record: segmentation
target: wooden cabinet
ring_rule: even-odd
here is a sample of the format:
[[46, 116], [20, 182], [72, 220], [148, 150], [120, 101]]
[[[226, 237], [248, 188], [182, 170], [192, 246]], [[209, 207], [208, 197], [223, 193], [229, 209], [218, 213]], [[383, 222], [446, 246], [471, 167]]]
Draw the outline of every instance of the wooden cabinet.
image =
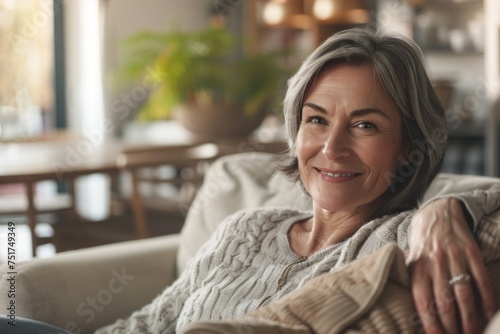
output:
[[[341, 30], [365, 24], [371, 20], [370, 12], [374, 9], [367, 7], [365, 3], [374, 3], [374, 1], [347, 1], [344, 8], [337, 8], [336, 12], [329, 15], [328, 10], [329, 0], [288, 0], [284, 1], [270, 0], [245, 1], [245, 27], [246, 35], [251, 37], [252, 43], [249, 48], [249, 52], [278, 50], [288, 52], [288, 60], [291, 65], [299, 62], [325, 39], [332, 34]], [[318, 11], [321, 13], [318, 18]]]

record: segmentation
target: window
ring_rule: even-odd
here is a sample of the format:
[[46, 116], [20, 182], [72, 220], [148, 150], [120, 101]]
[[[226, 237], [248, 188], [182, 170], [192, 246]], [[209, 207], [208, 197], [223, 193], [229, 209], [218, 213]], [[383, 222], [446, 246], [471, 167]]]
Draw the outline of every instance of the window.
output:
[[36, 137], [45, 131], [54, 127], [55, 112], [54, 103], [54, 52], [53, 35], [54, 19], [53, 0], [0, 0], [0, 54], [0, 140], [16, 140]]

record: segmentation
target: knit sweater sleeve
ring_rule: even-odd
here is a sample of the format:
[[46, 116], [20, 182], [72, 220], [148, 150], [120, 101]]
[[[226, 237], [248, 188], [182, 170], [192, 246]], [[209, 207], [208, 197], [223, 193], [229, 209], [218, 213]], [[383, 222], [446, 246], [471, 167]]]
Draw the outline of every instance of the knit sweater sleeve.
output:
[[430, 199], [420, 206], [420, 208], [431, 202], [443, 198], [456, 198], [460, 200], [469, 214], [472, 221], [472, 232], [476, 232], [477, 229], [482, 218], [492, 213], [500, 208], [500, 191], [496, 190], [476, 190], [474, 191], [448, 194], [434, 197]]
[[197, 289], [210, 272], [213, 265], [213, 255], [230, 240], [233, 230], [230, 226], [239, 220], [241, 214], [234, 214], [223, 221], [209, 240], [189, 262], [185, 270], [177, 280], [154, 299], [151, 303], [136, 311], [128, 319], [121, 319], [110, 325], [97, 330], [94, 334], [131, 334], [162, 333], [164, 334], [175, 333], [178, 317], [182, 310], [184, 304], [193, 291]]

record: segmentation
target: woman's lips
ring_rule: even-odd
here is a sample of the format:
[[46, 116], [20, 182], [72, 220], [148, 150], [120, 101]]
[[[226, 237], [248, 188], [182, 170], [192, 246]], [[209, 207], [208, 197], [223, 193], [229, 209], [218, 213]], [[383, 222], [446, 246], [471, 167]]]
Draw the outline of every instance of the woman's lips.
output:
[[348, 171], [338, 171], [326, 170], [315, 168], [323, 179], [327, 181], [334, 182], [342, 182], [351, 180], [356, 177], [362, 174]]

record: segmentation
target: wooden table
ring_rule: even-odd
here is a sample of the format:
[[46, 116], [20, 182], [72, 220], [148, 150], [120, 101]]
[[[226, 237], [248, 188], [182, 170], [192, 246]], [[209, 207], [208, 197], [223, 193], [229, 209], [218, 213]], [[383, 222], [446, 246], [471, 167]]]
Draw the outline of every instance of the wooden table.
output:
[[[4, 200], [4, 205], [0, 205], [0, 211], [5, 215], [25, 213], [27, 218], [32, 237], [33, 255], [35, 255], [37, 246], [44, 242], [35, 233], [35, 227], [37, 223], [37, 215], [41, 212], [55, 212], [51, 209], [58, 206], [63, 207], [60, 200], [64, 199], [71, 219], [77, 220], [82, 218], [77, 213], [75, 207], [75, 180], [79, 177], [94, 174], [105, 174], [112, 177], [122, 170], [117, 162], [117, 158], [121, 152], [129, 150], [145, 150], [155, 147], [162, 147], [166, 149], [172, 146], [165, 142], [118, 139], [109, 139], [97, 141], [85, 136], [64, 132], [52, 133], [33, 141], [25, 141], [0, 143], [0, 184], [23, 184], [25, 189], [25, 197], [20, 197], [26, 203], [14, 206], [10, 202]], [[42, 211], [38, 209], [35, 200], [35, 188], [39, 181], [54, 180], [68, 185], [68, 195], [64, 196], [56, 196], [57, 203], [49, 202], [50, 207]], [[194, 143], [185, 143], [186, 148]]]
[[[37, 221], [37, 209], [35, 203], [35, 186], [37, 182], [48, 180], [54, 180], [68, 183], [69, 195], [74, 205], [75, 196], [74, 182], [77, 177], [98, 173], [113, 176], [120, 172], [121, 168], [117, 162], [117, 158], [121, 152], [133, 150], [138, 151], [161, 147], [168, 149], [174, 146], [178, 148], [183, 145], [187, 148], [200, 143], [195, 141], [180, 145], [159, 141], [146, 141], [122, 139], [110, 139], [99, 142], [94, 142], [89, 138], [79, 135], [67, 134], [50, 135], [47, 140], [40, 140], [29, 142], [22, 142], [0, 143], [0, 184], [15, 183], [25, 184], [27, 204], [26, 213], [30, 229], [32, 233], [33, 254], [40, 241], [34, 232]], [[215, 144], [219, 145], [221, 155], [252, 151], [276, 152], [284, 149], [284, 143], [259, 143], [246, 139], [222, 140]], [[71, 205], [71, 218], [79, 218], [73, 205]]]
[[[38, 182], [48, 180], [65, 181], [68, 185], [69, 199], [66, 203], [70, 212], [70, 216], [76, 218], [77, 214], [74, 207], [75, 197], [74, 181], [77, 177], [97, 173], [114, 174], [120, 172], [116, 162], [116, 157], [124, 146], [123, 142], [115, 140], [108, 140], [97, 143], [93, 143], [87, 138], [79, 136], [69, 135], [65, 136], [58, 136], [49, 140], [43, 140], [28, 142], [20, 142], [0, 143], [0, 184], [6, 184], [19, 183], [24, 185], [27, 203], [26, 214], [32, 236], [33, 256], [36, 252], [36, 247], [42, 243], [35, 233], [35, 228], [39, 211], [35, 203], [35, 187]], [[18, 208], [12, 208], [9, 212], [9, 207], [2, 209], [3, 214], [20, 213]], [[58, 200], [63, 198], [59, 195]]]

